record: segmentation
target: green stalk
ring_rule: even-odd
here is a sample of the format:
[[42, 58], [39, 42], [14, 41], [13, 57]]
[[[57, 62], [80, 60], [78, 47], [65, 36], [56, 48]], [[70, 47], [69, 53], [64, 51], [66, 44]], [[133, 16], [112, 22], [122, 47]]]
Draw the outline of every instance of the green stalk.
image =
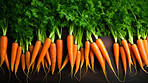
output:
[[127, 27], [128, 33], [129, 35], [129, 39], [128, 39], [131, 44], [134, 44], [133, 39], [133, 34], [130, 29], [132, 27]]
[[52, 43], [54, 43], [55, 38], [55, 34], [50, 38], [52, 39]]
[[37, 31], [38, 39], [40, 42], [42, 38], [41, 34], [41, 30], [39, 28]]
[[28, 51], [29, 43], [27, 38], [26, 41], [26, 53]]
[[115, 29], [114, 31], [112, 27], [109, 27], [110, 30], [114, 38], [115, 42], [116, 44], [117, 42], [117, 31]]
[[96, 40], [97, 38], [98, 40], [98, 35], [97, 37], [95, 30], [91, 29], [91, 31], [93, 34]]
[[60, 33], [58, 27], [56, 27], [57, 34], [60, 40], [61, 39], [62, 31], [62, 27]]
[[74, 24], [72, 23], [70, 24], [69, 35], [73, 35], [72, 34], [74, 30]]

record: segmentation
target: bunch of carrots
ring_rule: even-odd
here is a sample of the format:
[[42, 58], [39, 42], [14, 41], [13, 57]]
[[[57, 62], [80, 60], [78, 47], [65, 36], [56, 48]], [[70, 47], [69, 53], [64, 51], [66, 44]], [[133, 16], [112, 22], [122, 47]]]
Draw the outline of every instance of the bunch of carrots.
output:
[[[17, 76], [17, 72], [20, 64], [23, 72], [25, 74], [27, 83], [28, 83], [28, 79], [31, 80], [30, 76], [37, 71], [38, 73], [42, 66], [45, 74], [43, 81], [47, 77], [51, 70], [51, 75], [55, 74], [56, 66], [58, 69], [59, 83], [61, 79], [61, 73], [69, 61], [70, 65], [71, 71], [69, 75], [71, 75], [71, 79], [76, 78], [79, 82], [87, 73], [89, 68], [92, 72], [96, 72], [94, 68], [95, 64], [95, 57], [98, 61], [103, 71], [105, 77], [108, 82], [106, 67], [106, 62], [119, 82], [125, 82], [127, 71], [127, 65], [130, 72], [131, 77], [135, 76], [137, 72], [137, 61], [143, 71], [148, 74], [145, 68], [148, 66], [148, 37], [147, 35], [148, 31], [148, 27], [147, 10], [148, 6], [147, 5], [148, 1], [143, 0], [139, 1], [133, 0], [122, 0], [118, 1], [114, 0], [109, 1], [107, 0], [101, 0], [97, 1], [93, 0], [80, 0], [72, 1], [74, 0], [67, 1], [55, 0], [47, 0], [43, 1], [37, 0], [16, 0], [8, 2], [5, 0], [1, 0], [0, 15], [0, 30], [1, 28], [0, 36], [0, 66], [3, 71], [2, 65], [5, 63], [9, 71], [9, 80], [11, 77], [11, 73], [15, 72], [14, 73], [19, 82], [21, 82]], [[110, 35], [110, 32], [114, 39], [113, 48], [114, 57], [114, 61], [112, 61], [103, 41], [102, 41], [101, 37], [105, 35]], [[125, 76], [124, 74], [123, 81], [120, 77], [119, 67], [119, 57], [121, 57], [122, 62]], [[11, 56], [7, 54], [8, 42], [8, 36], [12, 37], [13, 42], [11, 48]], [[63, 28], [64, 30], [68, 29], [68, 35], [65, 42], [63, 41]], [[85, 64], [86, 72], [82, 75], [81, 71]], [[67, 54], [63, 53], [63, 48], [67, 48]], [[116, 66], [116, 70], [113, 66], [114, 62], [115, 62]], [[80, 76], [76, 75], [80, 71]], [[134, 42], [136, 40], [136, 35], [138, 41]], [[66, 42], [67, 46], [63, 46]], [[136, 71], [132, 71], [133, 68]], [[83, 40], [86, 39], [86, 41]]]

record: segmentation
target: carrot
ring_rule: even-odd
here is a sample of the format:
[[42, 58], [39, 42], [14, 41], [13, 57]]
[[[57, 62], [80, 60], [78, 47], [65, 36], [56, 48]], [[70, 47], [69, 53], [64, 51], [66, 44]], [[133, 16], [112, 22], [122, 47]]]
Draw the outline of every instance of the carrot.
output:
[[85, 54], [86, 66], [86, 73], [88, 69], [88, 66], [90, 69], [89, 57], [90, 47], [90, 43], [91, 42], [87, 41], [85, 43]]
[[7, 36], [1, 36], [0, 41], [0, 49], [1, 47], [0, 56], [1, 56], [0, 59], [0, 68], [3, 63], [5, 59], [6, 55], [7, 51], [6, 53], [7, 49], [8, 40]]
[[116, 65], [118, 73], [119, 73], [119, 44], [118, 43], [114, 43], [113, 45], [113, 49], [115, 60]]
[[27, 51], [26, 54], [26, 62], [27, 70], [29, 71], [30, 59], [31, 55], [30, 57], [30, 51]]
[[20, 58], [22, 53], [22, 47], [20, 46], [19, 45], [16, 57], [15, 66], [15, 75], [16, 75], [18, 67], [20, 62]]
[[142, 69], [142, 70], [148, 74], [148, 72], [143, 68], [143, 64], [142, 59], [139, 52], [138, 48], [136, 44], [133, 44], [132, 47], [133, 52], [139, 64]]
[[68, 35], [67, 38], [67, 44], [68, 54], [71, 66], [71, 77], [72, 79], [73, 71], [73, 65], [74, 67], [73, 63], [74, 65], [73, 61], [74, 63], [73, 58], [73, 45], [74, 39], [73, 35]]
[[138, 39], [137, 41], [137, 45], [141, 56], [144, 63], [148, 66], [148, 59], [145, 48], [143, 42], [143, 40], [142, 39]]
[[126, 53], [123, 47], [124, 46], [120, 46], [119, 48], [121, 56], [123, 66], [125, 75], [124, 74], [124, 79], [125, 81], [127, 70], [127, 64], [126, 57]]
[[51, 43], [50, 49], [51, 61], [51, 68], [52, 74], [54, 74], [56, 63], [56, 44], [55, 43]]
[[[111, 61], [105, 46], [103, 42], [99, 37], [96, 41], [96, 43], [100, 50], [103, 56], [108, 63], [110, 67], [117, 79], [121, 82], [122, 82], [118, 77], [115, 72], [112, 65]], [[104, 70], [103, 70], [104, 72], [106, 71]], [[97, 56], [97, 55], [96, 54], [96, 56]], [[101, 60], [102, 60], [102, 59], [101, 58]]]
[[74, 63], [73, 61], [74, 64], [72, 65], [75, 65], [77, 52], [78, 46], [79, 45], [75, 44], [73, 46], [73, 59]]
[[96, 56], [101, 66], [106, 79], [107, 79], [108, 83], [109, 82], [107, 78], [105, 66], [105, 61], [101, 53], [101, 52], [98, 47], [96, 43], [94, 42], [93, 41], [90, 45], [93, 52]]
[[51, 66], [51, 62], [50, 55], [49, 51], [47, 51], [46, 56], [47, 61], [49, 65], [50, 66]]
[[47, 52], [49, 48], [51, 43], [51, 39], [47, 38], [46, 39], [42, 48], [42, 50], [39, 56], [38, 62], [37, 63], [37, 67], [39, 65], [44, 58], [44, 57]]
[[37, 71], [39, 74], [41, 63], [37, 66]]
[[41, 46], [41, 41], [36, 41], [32, 54], [31, 61], [29, 67], [29, 69], [34, 62], [36, 58], [38, 53]]
[[11, 71], [13, 72], [15, 60], [16, 59], [16, 55], [18, 47], [18, 43], [16, 42], [15, 41], [12, 45], [11, 54]]
[[81, 51], [77, 51], [76, 60], [76, 66], [74, 75], [77, 73], [80, 66], [81, 56]]
[[143, 42], [145, 49], [147, 56], [148, 58], [148, 49], [147, 51], [148, 47], [148, 42], [145, 38], [143, 41]]
[[44, 63], [46, 68], [48, 68], [47, 60], [48, 59], [44, 58]]
[[25, 71], [25, 54], [22, 54], [21, 56], [21, 60], [22, 70]]
[[58, 73], [60, 73], [66, 65], [68, 63], [69, 59], [69, 58], [68, 54], [67, 54], [65, 59], [61, 67], [61, 68]]
[[130, 73], [131, 71], [131, 65], [133, 65], [133, 63], [131, 57], [130, 50], [128, 45], [127, 40], [124, 39], [121, 41], [127, 55], [127, 57], [129, 65]]
[[10, 65], [9, 67], [9, 61], [7, 53], [6, 54], [5, 62], [7, 67], [9, 71], [9, 81], [11, 77]]
[[94, 71], [94, 54], [91, 48], [90, 50], [90, 56], [91, 64], [92, 68], [91, 66], [93, 73]]
[[81, 54], [81, 63], [80, 68], [82, 68], [84, 63], [84, 56], [85, 56], [84, 52], [84, 48], [80, 48]]
[[34, 49], [33, 45], [30, 45], [29, 48], [29, 50], [32, 56], [33, 51], [33, 47]]
[[56, 55], [57, 53], [57, 60], [58, 68], [60, 71], [62, 62], [63, 52], [63, 40], [59, 39], [57, 41], [56, 39], [56, 44], [57, 48], [56, 46], [57, 50], [56, 53], [57, 51]]

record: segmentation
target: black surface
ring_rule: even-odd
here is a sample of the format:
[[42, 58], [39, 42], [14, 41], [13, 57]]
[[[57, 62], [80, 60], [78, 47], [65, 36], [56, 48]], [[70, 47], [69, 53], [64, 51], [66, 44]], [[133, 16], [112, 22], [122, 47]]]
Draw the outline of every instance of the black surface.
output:
[[[70, 67], [69, 62], [63, 70], [62, 73], [61, 83], [78, 83], [102, 83], [107, 82], [105, 78], [99, 63], [95, 57], [95, 69], [96, 73], [94, 73], [89, 69], [87, 73], [81, 81], [78, 81], [74, 78], [72, 79], [69, 77], [68, 76], [70, 72]], [[126, 81], [124, 82], [129, 83], [134, 83], [132, 82], [140, 83], [140, 82], [144, 83], [148, 82], [148, 75], [140, 69], [139, 65], [138, 67], [138, 71], [136, 76], [132, 77], [129, 74], [129, 69], [127, 69], [127, 74]], [[105, 36], [101, 38], [103, 41], [106, 47], [111, 59], [113, 66], [115, 70], [116, 71], [114, 59], [112, 47], [113, 43], [114, 42], [112, 37]], [[14, 72], [11, 72], [11, 78], [9, 82], [8, 79], [8, 71], [6, 67], [5, 62], [2, 67], [3, 67], [5, 72], [4, 77], [1, 69], [0, 70], [0, 83], [7, 83], [5, 82], [14, 83], [19, 83], [19, 82], [15, 77]], [[28, 81], [30, 82], [29, 83], [35, 82], [38, 83], [43, 83], [47, 82], [45, 80], [43, 82], [42, 80], [45, 74], [44, 73], [43, 69], [41, 68], [39, 73], [36, 72], [34, 75], [28, 76], [32, 79]], [[119, 82], [114, 75], [106, 61], [106, 68], [107, 74], [109, 81], [113, 83], [117, 83]], [[59, 75], [57, 75], [58, 69], [56, 66], [56, 70], [54, 75], [51, 75], [51, 71], [48, 75], [47, 81], [49, 83], [53, 82], [58, 83], [59, 77]], [[64, 51], [63, 58], [64, 60], [67, 53], [66, 36], [67, 38], [68, 33], [67, 29], [64, 29], [63, 32], [62, 38], [64, 42]], [[18, 77], [21, 81], [21, 83], [26, 83], [26, 77], [22, 71], [21, 66], [21, 64], [20, 63], [17, 74]], [[9, 39], [8, 48], [8, 53], [9, 61], [10, 63], [11, 46], [11, 45], [13, 41], [8, 35]], [[121, 57], [120, 59], [119, 69], [120, 71], [120, 79], [123, 79], [124, 71], [123, 73], [123, 68], [121, 62]], [[85, 72], [85, 63], [82, 69], [82, 74], [86, 73]], [[85, 40], [85, 35], [83, 38], [83, 44]], [[79, 77], [79, 70], [76, 76]], [[133, 72], [135, 72], [134, 70]], [[8, 33], [9, 35], [9, 32]]]

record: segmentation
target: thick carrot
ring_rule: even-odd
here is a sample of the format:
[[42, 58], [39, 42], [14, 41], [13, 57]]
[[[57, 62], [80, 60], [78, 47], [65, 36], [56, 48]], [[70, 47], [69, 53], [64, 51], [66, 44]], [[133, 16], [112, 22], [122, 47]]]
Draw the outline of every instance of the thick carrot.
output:
[[85, 54], [83, 53], [85, 53], [84, 48], [80, 48], [81, 54], [81, 61], [80, 68], [82, 68], [84, 63], [84, 58]]
[[22, 53], [22, 47], [20, 46], [19, 45], [16, 57], [15, 66], [15, 75], [16, 75], [18, 67], [20, 62], [20, 58]]
[[50, 66], [51, 66], [51, 62], [50, 55], [49, 51], [47, 51], [46, 56], [47, 61], [49, 65]]
[[73, 61], [74, 63], [73, 58], [73, 45], [74, 39], [73, 35], [68, 35], [67, 38], [67, 44], [68, 54], [71, 66], [71, 78], [73, 74], [73, 68], [74, 66], [73, 63], [74, 65]]
[[80, 66], [81, 56], [81, 51], [77, 51], [76, 60], [76, 66], [74, 75], [77, 73]]
[[143, 42], [145, 49], [147, 56], [148, 58], [148, 42], [145, 38], [143, 41]]
[[69, 58], [68, 54], [67, 54], [65, 59], [61, 67], [61, 68], [58, 73], [60, 73], [66, 65], [68, 63], [69, 59]]
[[18, 47], [18, 43], [16, 42], [15, 41], [12, 45], [11, 54], [11, 70], [13, 73], [15, 60], [16, 59], [16, 55]]
[[123, 39], [125, 40], [122, 40], [122, 44], [124, 48], [127, 55], [127, 57], [129, 65], [130, 73], [131, 71], [131, 65], [133, 65], [133, 63], [131, 57], [130, 50], [128, 45], [127, 40]]
[[5, 59], [6, 55], [7, 51], [6, 53], [7, 49], [8, 40], [7, 36], [1, 36], [0, 41], [0, 50], [1, 48], [0, 54], [1, 58], [0, 56], [0, 68], [3, 63]]
[[116, 65], [118, 73], [119, 73], [119, 44], [118, 43], [114, 43], [113, 45], [113, 49], [115, 60]]
[[142, 39], [138, 39], [137, 41], [137, 45], [141, 56], [144, 63], [148, 66], [148, 59], [145, 48], [143, 42], [143, 40]]
[[32, 54], [31, 60], [29, 68], [30, 68], [33, 63], [34, 63], [38, 53], [41, 46], [41, 41], [36, 41]]
[[75, 44], [73, 46], [73, 58], [74, 64], [72, 65], [75, 65], [77, 52], [78, 46], [79, 45]]
[[107, 79], [108, 82], [108, 79], [107, 78], [105, 66], [105, 61], [101, 53], [101, 52], [98, 47], [96, 43], [94, 42], [92, 43], [90, 44], [92, 45], [90, 45], [93, 52], [97, 58], [101, 66], [106, 79]]
[[[90, 48], [90, 43], [91, 42], [87, 41], [85, 43], [85, 57], [86, 65], [86, 69], [88, 69], [88, 66], [90, 68], [89, 56]], [[86, 71], [87, 73], [87, 70]]]
[[21, 60], [22, 70], [25, 71], [25, 54], [22, 54], [21, 56]]
[[51, 61], [51, 68], [52, 74], [54, 74], [56, 63], [56, 44], [55, 43], [51, 43], [50, 49]]
[[133, 44], [132, 47], [133, 52], [139, 64], [142, 69], [142, 70], [148, 74], [148, 72], [143, 68], [143, 64], [142, 59], [139, 52], [138, 48], [136, 44]]
[[47, 52], [49, 48], [51, 43], [51, 39], [47, 38], [46, 39], [42, 48], [42, 50], [39, 56], [38, 62], [37, 63], [37, 67], [39, 65], [44, 58], [46, 53], [47, 53]]
[[27, 51], [26, 54], [26, 62], [27, 70], [29, 71], [30, 59], [31, 56], [30, 51]]
[[57, 48], [56, 46], [57, 50], [56, 53], [57, 51], [57, 62], [58, 68], [60, 71], [62, 62], [63, 52], [63, 40], [59, 39], [57, 41], [56, 39], [56, 44]]
[[94, 71], [94, 54], [91, 48], [90, 50], [90, 54], [91, 66], [93, 73]]
[[123, 47], [124, 46], [120, 46], [119, 48], [121, 56], [123, 66], [125, 75], [124, 78], [125, 81], [127, 70], [127, 64], [126, 57], [126, 53]]

